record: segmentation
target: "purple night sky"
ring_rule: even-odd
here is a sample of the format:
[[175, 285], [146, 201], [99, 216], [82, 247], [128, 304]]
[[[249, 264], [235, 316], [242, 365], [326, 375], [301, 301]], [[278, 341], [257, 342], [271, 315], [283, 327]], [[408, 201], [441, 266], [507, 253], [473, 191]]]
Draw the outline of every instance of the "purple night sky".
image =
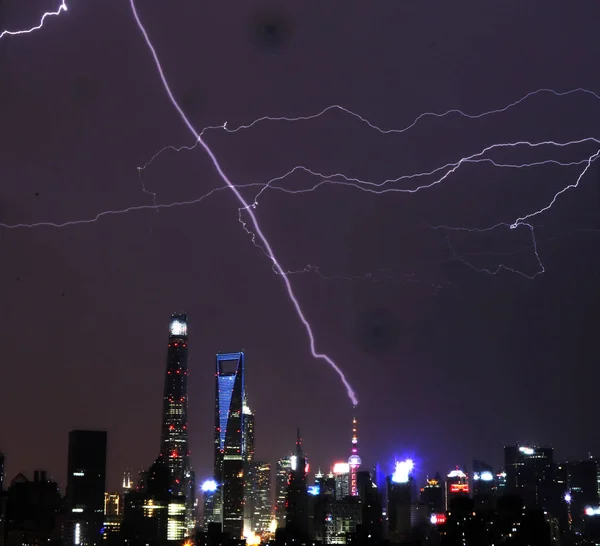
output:
[[[124, 469], [147, 467], [158, 454], [169, 314], [185, 309], [190, 319], [190, 435], [192, 459], [199, 481], [209, 476], [213, 463], [214, 353], [246, 350], [248, 398], [257, 420], [257, 458], [272, 462], [292, 450], [298, 425], [313, 469], [349, 456], [352, 406], [336, 374], [323, 362], [312, 359], [306, 334], [270, 261], [238, 222], [238, 203], [229, 190], [219, 190], [200, 203], [153, 210], [149, 205], [194, 200], [223, 185], [203, 150], [165, 152], [138, 172], [163, 146], [193, 145], [193, 138], [170, 103], [127, 0], [70, 1], [68, 12], [48, 19], [36, 34], [0, 38], [0, 362], [0, 447], [7, 455], [7, 477], [45, 467], [64, 485], [69, 429], [98, 428], [109, 430], [108, 487], [118, 488]], [[484, 163], [466, 164], [439, 185], [416, 193], [369, 194], [348, 186], [326, 184], [309, 193], [263, 192], [255, 212], [285, 271], [320, 268], [289, 277], [315, 333], [317, 346], [343, 368], [358, 397], [359, 441], [364, 463], [388, 465], [395, 456], [414, 455], [422, 472], [444, 471], [477, 458], [500, 466], [503, 444], [525, 440], [555, 447], [559, 457], [581, 457], [600, 452], [595, 430], [599, 288], [600, 161], [591, 165], [579, 187], [560, 196], [551, 210], [532, 219], [545, 272], [533, 280], [505, 270], [489, 275], [501, 264], [533, 276], [539, 269], [528, 228], [472, 232], [431, 229], [436, 225], [483, 228], [518, 218], [548, 205], [556, 192], [575, 181], [586, 165], [499, 169]], [[137, 5], [175, 94], [195, 127], [245, 125], [262, 116], [306, 116], [338, 103], [383, 128], [406, 128], [422, 113], [458, 109], [475, 114], [502, 107], [539, 88], [600, 90], [597, 37], [600, 3], [590, 0], [567, 4], [558, 0], [442, 3], [436, 8], [416, 1], [272, 2], [142, 2]], [[338, 109], [310, 121], [262, 123], [240, 132], [207, 131], [206, 139], [234, 184], [264, 183], [298, 166], [377, 182], [434, 169], [502, 142], [555, 140], [561, 142], [599, 136], [600, 100], [582, 92], [560, 97], [542, 92], [505, 112], [477, 119], [426, 117], [405, 133], [382, 134]], [[499, 163], [520, 164], [548, 160], [582, 162], [600, 147], [590, 142], [564, 149], [498, 149], [487, 156]], [[60, 0], [0, 0], [0, 30], [33, 27], [45, 10], [56, 9]], [[90, 220], [102, 212], [143, 205], [147, 208], [66, 227], [9, 228], [17, 224]], [[310, 189], [321, 180], [300, 171], [276, 185], [292, 190]], [[410, 190], [434, 178], [404, 180], [391, 186]], [[243, 189], [250, 202], [261, 188]]]

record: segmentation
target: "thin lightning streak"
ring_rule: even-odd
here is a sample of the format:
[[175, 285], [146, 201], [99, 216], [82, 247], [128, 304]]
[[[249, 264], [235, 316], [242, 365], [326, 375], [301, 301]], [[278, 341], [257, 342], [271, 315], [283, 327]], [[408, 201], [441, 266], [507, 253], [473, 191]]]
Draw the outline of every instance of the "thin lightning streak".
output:
[[528, 93], [519, 99], [501, 108], [490, 110], [477, 114], [470, 114], [458, 109], [451, 109], [441, 113], [431, 112], [426, 112], [421, 114], [411, 123], [403, 128], [397, 129], [385, 129], [374, 124], [364, 117], [340, 105], [332, 105], [325, 108], [316, 114], [294, 117], [280, 117], [264, 116], [253, 121], [246, 125], [241, 125], [235, 128], [228, 128], [226, 124], [216, 127], [210, 127], [204, 130], [213, 129], [222, 129], [230, 133], [234, 133], [243, 130], [249, 129], [264, 121], [275, 121], [292, 122], [312, 120], [318, 118], [331, 111], [337, 110], [345, 113], [357, 119], [371, 128], [383, 134], [396, 134], [403, 133], [411, 129], [420, 121], [425, 118], [431, 117], [436, 118], [443, 118], [449, 115], [454, 114], [473, 120], [496, 114], [503, 113], [532, 97], [542, 94], [551, 94], [557, 97], [562, 97], [578, 93], [587, 94], [599, 100], [600, 100], [600, 95], [590, 90], [582, 88], [578, 88], [560, 92], [547, 88], [543, 88]]
[[567, 186], [555, 194], [555, 195], [549, 204], [545, 207], [516, 219], [510, 227], [514, 229], [520, 225], [524, 224], [524, 221], [541, 214], [551, 208], [557, 200], [558, 197], [570, 189], [574, 189], [578, 187], [582, 179], [592, 164], [600, 155], [600, 149], [588, 158], [587, 164], [577, 179], [573, 184]]
[[138, 177], [142, 188], [142, 192], [150, 196], [152, 200], [153, 206], [156, 210], [157, 213], [159, 209], [159, 208], [157, 204], [157, 194], [148, 190], [147, 191], [143, 177], [142, 170], [139, 166], [138, 169]]
[[[197, 199], [192, 200], [153, 205], [141, 205], [133, 206], [122, 209], [104, 211], [88, 219], [67, 221], [62, 223], [46, 222], [11, 224], [0, 223], [0, 227], [8, 229], [31, 228], [49, 227], [52, 228], [62, 228], [79, 225], [91, 224], [96, 222], [106, 216], [115, 216], [138, 211], [167, 209], [177, 207], [197, 204], [216, 193], [230, 189], [227, 187], [217, 187]], [[262, 186], [264, 184], [249, 184], [241, 187]]]
[[[317, 119], [331, 111], [340, 111], [356, 119], [382, 134], [400, 134], [406, 132], [414, 127], [423, 119], [428, 117], [443, 118], [452, 114], [457, 114], [465, 118], [473, 120], [505, 112], [531, 98], [541, 94], [549, 94], [559, 97], [563, 97], [578, 93], [588, 95], [600, 100], [600, 95], [590, 90], [583, 88], [577, 88], [561, 92], [547, 88], [542, 88], [531, 92], [501, 108], [494, 109], [476, 114], [470, 114], [458, 109], [451, 109], [441, 113], [431, 112], [425, 112], [416, 117], [413, 122], [403, 128], [397, 129], [385, 129], [373, 123], [358, 113], [339, 105], [331, 105], [314, 114], [296, 117], [283, 117], [263, 116], [245, 125], [240, 125], [234, 128], [227, 127], [227, 121], [221, 125], [205, 127], [201, 132], [201, 137], [208, 130], [223, 130], [229, 133], [234, 133], [252, 128], [256, 125], [265, 121], [276, 122], [288, 122], [307, 121]], [[158, 156], [167, 151], [173, 151], [177, 152], [194, 149], [200, 143], [196, 141], [193, 145], [177, 147], [170, 145], [161, 149], [144, 165], [143, 169], [150, 165]]]
[[[388, 184], [399, 181], [428, 176], [439, 172], [447, 168], [459, 166], [460, 160], [440, 167], [428, 172], [406, 175], [380, 182], [367, 181], [349, 177], [341, 173], [327, 175], [307, 168], [303, 166], [297, 166], [282, 175], [273, 178], [265, 183], [252, 183], [235, 186], [239, 189], [252, 188], [261, 188], [250, 207], [258, 206], [258, 196], [267, 189], [294, 195], [314, 192], [325, 185], [336, 185], [348, 187], [378, 195], [391, 192], [411, 193], [429, 186], [422, 186], [415, 189], [391, 188], [382, 187]], [[60, 228], [94, 223], [104, 217], [113, 216], [134, 212], [148, 210], [158, 210], [198, 204], [215, 193], [230, 189], [226, 186], [214, 189], [195, 199], [191, 200], [161, 204], [156, 203], [155, 194], [143, 188], [145, 192], [153, 196], [153, 204], [133, 206], [121, 209], [103, 211], [88, 219], [66, 221], [61, 223], [45, 221], [41, 222], [12, 224], [0, 223], [0, 226], [8, 229], [45, 227]], [[552, 164], [565, 167], [576, 166], [587, 163], [588, 159], [571, 162], [562, 162], [551, 159], [537, 162], [517, 164], [503, 164], [497, 163], [488, 158], [468, 159], [474, 155], [462, 159], [463, 163], [489, 163], [496, 167], [516, 169], [534, 167]], [[296, 172], [301, 172], [322, 180], [309, 187], [295, 190], [275, 185], [279, 181], [283, 181]], [[550, 143], [556, 146], [566, 146], [587, 141], [600, 142], [595, 139], [580, 140], [562, 143]], [[149, 166], [156, 155], [144, 165], [137, 168], [139, 173]], [[545, 143], [534, 143], [530, 146], [537, 146]], [[179, 151], [184, 148], [172, 148]], [[337, 177], [343, 180], [333, 180]], [[438, 178], [434, 183], [440, 183]]]
[[[456, 260], [459, 261], [477, 273], [487, 273], [491, 275], [495, 275], [504, 270], [521, 276], [529, 280], [533, 280], [537, 277], [545, 272], [545, 268], [539, 254], [537, 241], [535, 235], [535, 230], [533, 225], [526, 223], [521, 223], [517, 226], [523, 226], [529, 229], [531, 237], [533, 251], [538, 265], [538, 269], [533, 275], [529, 275], [519, 270], [510, 267], [500, 263], [494, 270], [485, 268], [478, 268], [459, 255], [447, 239], [447, 243]], [[486, 228], [471, 228], [461, 227], [439, 226], [429, 226], [436, 230], [441, 229], [450, 231], [485, 232], [490, 232], [502, 227], [512, 229], [511, 225], [506, 223], [500, 223]]]
[[28, 29], [19, 30], [15, 31], [5, 30], [0, 33], [0, 39], [7, 35], [13, 36], [25, 34], [29, 34], [36, 31], [41, 29], [43, 27], [45, 19], [49, 17], [61, 15], [59, 14], [63, 11], [69, 11], [65, 0], [63, 0], [56, 11], [46, 12], [42, 15], [40, 22], [38, 25]]
[[249, 206], [240, 192], [224, 172], [215, 155], [196, 130], [188, 119], [172, 93], [156, 51], [137, 13], [134, 0], [130, 0], [130, 5], [137, 24], [152, 55], [161, 80], [172, 104], [179, 114], [182, 120], [209, 156], [215, 169], [225, 183], [229, 187], [243, 207], [247, 209], [255, 230], [263, 245], [268, 252], [273, 265], [282, 276], [288, 295], [296, 310], [297, 314], [304, 326], [309, 339], [311, 352], [314, 358], [326, 361], [338, 375], [346, 388], [353, 405], [358, 405], [357, 397], [342, 371], [328, 355], [316, 351], [314, 337], [311, 326], [306, 318], [294, 293], [290, 282], [276, 258], [266, 237], [263, 233], [256, 217], [252, 211], [248, 209]]
[[[588, 163], [589, 159], [573, 162], [561, 162], [554, 160], [541, 161], [521, 164], [503, 164], [497, 163], [490, 159], [480, 157], [493, 150], [500, 148], [514, 148], [521, 146], [536, 148], [547, 146], [562, 148], [590, 142], [600, 144], [600, 140], [592, 137], [565, 142], [544, 141], [532, 143], [527, 141], [493, 144], [476, 153], [462, 158], [458, 161], [444, 165], [428, 172], [405, 175], [392, 179], [387, 179], [381, 182], [366, 181], [339, 173], [327, 175], [310, 169], [302, 165], [295, 166], [284, 174], [271, 179], [257, 195], [250, 207], [255, 208], [258, 204], [258, 198], [268, 189], [272, 187], [272, 183], [284, 180], [299, 171], [323, 179], [316, 186], [303, 190], [298, 190], [292, 193], [304, 193], [308, 191], [313, 191], [324, 183], [352, 186], [363, 191], [380, 194], [389, 192], [402, 193], [414, 193], [437, 186], [458, 170], [462, 165], [472, 163], [489, 163], [496, 167], [503, 168], [524, 168], [554, 164], [566, 167]], [[369, 186], [375, 188], [381, 188], [386, 185], [410, 179], [430, 176], [446, 169], [449, 169], [442, 176], [427, 184], [421, 185], [413, 189], [401, 188], [388, 188], [382, 191], [362, 186]]]
[[[546, 142], [538, 143], [520, 142], [493, 145], [476, 154], [462, 159], [456, 163], [450, 163], [429, 172], [406, 175], [381, 182], [372, 182], [350, 177], [340, 173], [325, 175], [303, 166], [294, 167], [291, 171], [264, 184], [250, 184], [242, 186], [233, 186], [218, 168], [219, 173], [232, 189], [253, 186], [262, 187], [252, 203], [240, 209], [240, 221], [247, 233], [251, 235], [253, 243], [271, 259], [274, 271], [280, 274], [276, 267], [277, 263], [272, 253], [256, 243], [256, 236], [246, 226], [241, 217], [241, 210], [255, 209], [258, 204], [258, 199], [266, 189], [273, 189], [292, 194], [311, 192], [326, 184], [348, 186], [371, 193], [378, 194], [391, 192], [412, 193], [435, 186], [443, 181], [465, 163], [488, 163], [499, 168], [521, 168], [552, 164], [563, 166], [587, 164], [576, 182], [564, 188], [556, 194], [547, 206], [517, 219], [509, 228], [514, 229], [520, 225], [526, 225], [531, 229], [535, 248], [535, 236], [532, 228], [524, 221], [550, 209], [561, 194], [570, 189], [577, 188], [581, 180], [591, 165], [600, 156], [600, 150], [586, 160], [567, 163], [551, 160], [520, 164], [501, 164], [481, 156], [492, 149], [498, 147], [525, 145], [533, 147], [546, 145], [565, 146], [591, 141], [598, 143], [597, 139], [584, 139], [565, 143]], [[177, 104], [169, 89], [156, 54], [131, 2], [135, 17], [152, 51], [164, 84], [172, 101], [189, 128], [197, 138], [194, 145], [178, 147], [168, 146], [159, 151], [144, 165], [138, 168], [138, 173], [143, 192], [152, 198], [153, 206], [134, 206], [119, 210], [105, 211], [90, 219], [60, 223], [42, 222], [31, 224], [0, 224], [4, 228], [32, 227], [63, 227], [94, 222], [105, 216], [150, 209], [157, 211], [164, 208], [198, 203], [214, 193], [214, 190], [195, 200], [158, 205], [156, 200], [157, 194], [146, 189], [142, 173], [159, 155], [168, 150], [179, 151], [195, 149], [199, 144], [203, 145], [217, 168], [216, 159], [201, 139], [205, 131], [219, 129], [232, 133], [251, 128], [262, 121], [281, 121], [292, 122], [315, 119], [333, 110], [338, 110], [357, 119], [371, 128], [383, 134], [402, 133], [414, 127], [418, 122], [427, 117], [442, 118], [451, 114], [456, 114], [469, 119], [476, 119], [495, 114], [505, 112], [532, 97], [544, 93], [548, 93], [560, 97], [577, 93], [588, 94], [599, 100], [599, 95], [592, 91], [581, 88], [560, 92], [546, 88], [536, 90], [501, 108], [490, 110], [477, 114], [470, 114], [458, 109], [452, 109], [441, 113], [427, 112], [420, 115], [409, 125], [401, 129], [384, 129], [374, 124], [359, 114], [339, 105], [332, 105], [313, 115], [294, 117], [279, 117], [263, 116], [246, 125], [228, 129], [226, 121], [223, 125], [206, 127], [198, 135]], [[291, 190], [273, 185], [273, 183], [284, 179], [297, 171], [303, 171], [310, 175], [322, 178], [320, 182], [309, 188], [300, 190]], [[413, 189], [395, 188], [383, 188], [388, 184], [414, 178], [430, 176], [445, 169], [449, 169], [442, 177], [430, 183]], [[59, 15], [63, 11], [68, 11], [64, 0], [56, 11], [44, 13], [39, 25], [25, 30], [1, 32], [0, 36], [26, 34], [41, 29], [47, 17]], [[329, 279], [319, 271], [309, 266], [310, 270], [314, 271], [324, 279]], [[301, 272], [285, 272], [284, 275]], [[242, 195], [235, 191], [238, 198]]]

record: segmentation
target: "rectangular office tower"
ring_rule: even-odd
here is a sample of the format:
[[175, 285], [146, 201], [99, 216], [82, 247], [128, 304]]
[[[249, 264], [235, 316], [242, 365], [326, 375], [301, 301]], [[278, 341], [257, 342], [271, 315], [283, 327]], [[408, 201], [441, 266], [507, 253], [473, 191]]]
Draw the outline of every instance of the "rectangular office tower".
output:
[[104, 501], [106, 474], [107, 435], [106, 431], [76, 430], [70, 432], [69, 436], [67, 485], [66, 496], [67, 514], [64, 531], [64, 538], [66, 546], [88, 546], [99, 545], [102, 541], [101, 530], [103, 523]]
[[549, 510], [552, 506], [552, 498], [554, 491], [554, 474], [553, 449], [540, 447], [516, 445], [517, 446], [505, 446], [505, 456], [506, 488], [507, 493], [521, 496], [527, 508], [536, 508], [540, 507]]
[[242, 539], [243, 531], [244, 503], [244, 469], [245, 465], [244, 418], [243, 408], [245, 391], [244, 376], [244, 352], [216, 354], [215, 439], [215, 479], [218, 485], [221, 499], [221, 514], [224, 533], [229, 533], [233, 539]]

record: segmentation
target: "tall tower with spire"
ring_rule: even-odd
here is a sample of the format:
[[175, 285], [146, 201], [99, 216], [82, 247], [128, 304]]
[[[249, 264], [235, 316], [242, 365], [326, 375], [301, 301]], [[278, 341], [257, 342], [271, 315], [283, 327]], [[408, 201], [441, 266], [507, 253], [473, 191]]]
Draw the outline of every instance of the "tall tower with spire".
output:
[[[358, 454], [357, 423], [356, 417], [354, 414], [352, 424], [352, 439], [351, 454], [348, 460], [350, 471], [350, 492], [351, 496], [358, 496], [357, 476], [357, 472], [362, 462], [361, 458]], [[356, 406], [354, 406], [354, 413], [356, 413]]]
[[169, 470], [169, 490], [171, 497], [171, 504], [178, 505], [177, 509], [170, 509], [168, 540], [180, 540], [189, 534], [195, 526], [194, 517], [195, 488], [194, 483], [194, 474], [190, 464], [188, 440], [188, 410], [187, 387], [188, 359], [188, 322], [186, 313], [172, 315], [170, 319], [166, 370], [164, 390], [160, 452], [159, 458]]
[[306, 466], [306, 458], [302, 446], [302, 440], [298, 428], [295, 453], [291, 458], [291, 469], [287, 497], [286, 524], [286, 529], [290, 536], [303, 539], [308, 536], [309, 530], [308, 497], [306, 482], [307, 475]]

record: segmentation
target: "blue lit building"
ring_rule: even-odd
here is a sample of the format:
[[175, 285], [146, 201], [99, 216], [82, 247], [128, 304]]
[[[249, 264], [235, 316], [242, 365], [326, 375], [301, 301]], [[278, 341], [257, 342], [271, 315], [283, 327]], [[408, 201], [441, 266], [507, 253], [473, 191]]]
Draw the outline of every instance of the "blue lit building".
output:
[[244, 379], [245, 367], [245, 359], [243, 351], [235, 353], [221, 353], [216, 355], [215, 436], [215, 464], [214, 468], [215, 480], [220, 485], [221, 500], [221, 512], [223, 532], [230, 534], [233, 539], [240, 539], [243, 535], [244, 511], [244, 477], [246, 445], [244, 439], [244, 411], [245, 383]]

